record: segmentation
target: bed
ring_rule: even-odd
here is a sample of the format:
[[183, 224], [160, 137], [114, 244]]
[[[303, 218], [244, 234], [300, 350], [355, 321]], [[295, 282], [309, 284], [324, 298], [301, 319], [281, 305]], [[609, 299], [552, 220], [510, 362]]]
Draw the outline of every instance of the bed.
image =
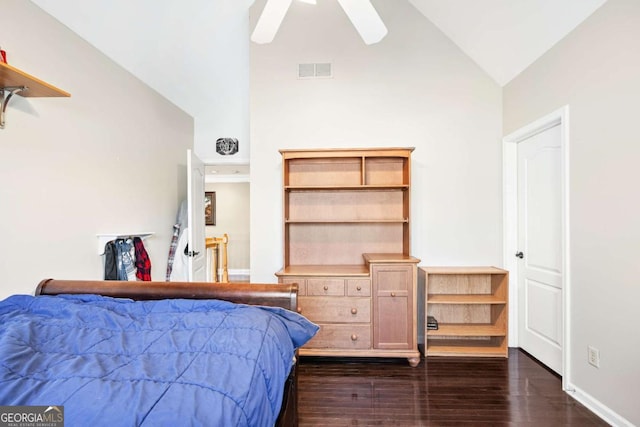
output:
[[0, 405], [30, 405], [63, 407], [66, 425], [128, 425], [288, 426], [297, 424], [295, 365], [296, 349], [312, 338], [319, 328], [297, 313], [297, 285], [158, 282], [66, 281], [48, 279], [38, 285], [34, 296], [14, 295], [0, 302]]

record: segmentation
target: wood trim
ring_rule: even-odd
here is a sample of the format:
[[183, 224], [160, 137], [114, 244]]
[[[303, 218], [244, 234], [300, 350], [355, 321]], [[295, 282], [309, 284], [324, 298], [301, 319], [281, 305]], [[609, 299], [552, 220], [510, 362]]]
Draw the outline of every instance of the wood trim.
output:
[[374, 148], [358, 149], [350, 148], [316, 149], [280, 149], [279, 152], [283, 155], [283, 159], [306, 158], [314, 158], [323, 157], [328, 158], [351, 157], [375, 157], [377, 156], [388, 157], [386, 156], [409, 157], [416, 147], [404, 147], [402, 148], [394, 147], [388, 148]]
[[363, 350], [355, 349], [351, 350], [343, 349], [329, 349], [307, 348], [303, 347], [299, 349], [299, 355], [303, 357], [309, 356], [314, 357], [363, 357], [402, 358], [413, 359], [417, 359], [418, 361], [415, 366], [419, 363], [420, 357], [420, 353], [418, 350], [408, 349], [373, 349]]
[[356, 277], [369, 277], [369, 269], [367, 265], [363, 264], [354, 265], [290, 265], [277, 272], [276, 276], [280, 277], [289, 276], [321, 276], [326, 277], [333, 276]]
[[65, 280], [46, 279], [39, 282], [34, 295], [85, 294], [93, 294], [138, 300], [151, 300], [177, 298], [198, 299], [218, 299], [241, 304], [260, 305], [281, 307], [293, 311], [297, 311], [297, 293], [298, 287], [297, 283], [283, 284], [223, 283], [197, 282], [156, 282]]
[[71, 97], [69, 93], [39, 79], [20, 70], [6, 63], [0, 63], [0, 88], [24, 86], [28, 88], [18, 93], [21, 97]]

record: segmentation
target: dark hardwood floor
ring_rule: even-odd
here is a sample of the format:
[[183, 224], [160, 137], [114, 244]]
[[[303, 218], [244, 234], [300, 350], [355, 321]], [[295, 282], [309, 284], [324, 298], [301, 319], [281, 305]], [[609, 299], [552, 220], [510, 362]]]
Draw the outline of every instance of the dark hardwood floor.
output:
[[560, 389], [562, 380], [521, 350], [510, 349], [509, 359], [457, 358], [432, 357], [422, 360], [418, 367], [412, 369], [404, 359], [357, 359], [301, 358], [298, 371], [298, 402], [299, 426], [461, 426], [606, 426], [606, 423]]

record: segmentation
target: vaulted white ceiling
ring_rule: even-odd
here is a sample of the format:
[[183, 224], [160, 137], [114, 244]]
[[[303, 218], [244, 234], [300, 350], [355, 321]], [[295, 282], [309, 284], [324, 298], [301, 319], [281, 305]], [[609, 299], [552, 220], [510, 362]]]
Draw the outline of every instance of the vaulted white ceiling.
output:
[[[221, 93], [229, 90], [216, 85], [228, 85], [233, 78], [225, 68], [225, 55], [244, 48], [235, 44], [224, 35], [238, 32], [238, 28], [229, 28], [249, 21], [237, 18], [246, 15], [254, 0], [54, 0], [31, 0], [136, 76], [194, 117], [205, 111]], [[504, 85], [526, 68], [603, 4], [607, 0], [407, 0], [440, 29], [499, 84]], [[375, 7], [376, 2], [390, 0], [371, 0]]]
[[[227, 35], [249, 30], [233, 28], [242, 23], [238, 16], [244, 16], [248, 27], [248, 10], [253, 0], [31, 0], [36, 4], [120, 65], [189, 114], [195, 117], [209, 110], [225, 94], [230, 93], [237, 77], [236, 66], [226, 66], [227, 59], [243, 49], [234, 38]], [[248, 46], [248, 34], [244, 44]]]
[[499, 84], [503, 86], [525, 69], [606, 2], [606, 0], [408, 0], [454, 42]]

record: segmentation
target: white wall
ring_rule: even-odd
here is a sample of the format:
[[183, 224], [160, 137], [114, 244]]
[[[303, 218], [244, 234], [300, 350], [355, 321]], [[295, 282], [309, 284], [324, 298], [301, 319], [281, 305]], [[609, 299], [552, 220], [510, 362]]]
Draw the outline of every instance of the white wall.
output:
[[[251, 44], [251, 253], [252, 281], [272, 281], [282, 265], [282, 192], [280, 148], [323, 147], [377, 147], [414, 146], [412, 186], [412, 255], [422, 259], [422, 265], [500, 265], [502, 260], [501, 181], [501, 88], [408, 2], [372, 1], [390, 31], [380, 44], [366, 46], [336, 2], [320, 2], [313, 6], [294, 1], [273, 43], [266, 45]], [[333, 79], [297, 80], [297, 63], [332, 62], [334, 75]], [[251, 11], [254, 24], [265, 2], [257, 0]]]
[[102, 279], [102, 259], [97, 254], [97, 233], [152, 231], [157, 233], [145, 243], [152, 262], [152, 278], [163, 281], [169, 244], [177, 209], [186, 192], [186, 149], [191, 147], [193, 139], [193, 120], [29, 1], [0, 0], [0, 9], [4, 18], [0, 30], [0, 39], [11, 64], [71, 93], [71, 98], [13, 98], [7, 110], [7, 127], [0, 131], [0, 233], [2, 240], [0, 247], [0, 298], [16, 293], [32, 293], [40, 279], [51, 277], [63, 279]]
[[[203, 52], [204, 55], [211, 55], [208, 85], [206, 92], [212, 99], [208, 106], [200, 109], [195, 115], [195, 131], [194, 152], [207, 163], [248, 163], [250, 156], [249, 125], [249, 39], [247, 34], [249, 29], [249, 17], [247, 11], [253, 0], [206, 0], [214, 11], [210, 28], [209, 52]], [[239, 139], [239, 152], [231, 156], [223, 156], [215, 152], [215, 141], [222, 137], [230, 137]], [[193, 90], [196, 94], [201, 90], [195, 86]]]
[[[638, 332], [640, 253], [640, 208], [637, 185], [640, 181], [638, 131], [638, 101], [640, 97], [640, 3], [636, 0], [610, 0], [585, 22], [523, 73], [504, 89], [504, 130], [507, 134], [566, 104], [570, 107], [570, 217], [571, 308], [570, 365], [569, 379], [582, 396], [604, 406], [603, 411], [613, 410], [613, 423], [623, 424], [625, 419], [632, 424], [640, 425], [640, 407], [637, 400], [640, 395], [640, 340]], [[596, 369], [587, 363], [587, 345], [600, 349], [600, 368]]]
[[[249, 83], [249, 41], [247, 36], [249, 21], [247, 10], [254, 0], [135, 0], [84, 1], [70, 0], [30, 0], [52, 15], [57, 17], [76, 33], [179, 107], [194, 118], [194, 152], [208, 163], [219, 163], [232, 160], [246, 163], [249, 158]], [[233, 156], [220, 156], [215, 151], [215, 140], [221, 137], [237, 137], [240, 141], [240, 152]], [[114, 22], [120, 23], [116, 30], [112, 27]]]

